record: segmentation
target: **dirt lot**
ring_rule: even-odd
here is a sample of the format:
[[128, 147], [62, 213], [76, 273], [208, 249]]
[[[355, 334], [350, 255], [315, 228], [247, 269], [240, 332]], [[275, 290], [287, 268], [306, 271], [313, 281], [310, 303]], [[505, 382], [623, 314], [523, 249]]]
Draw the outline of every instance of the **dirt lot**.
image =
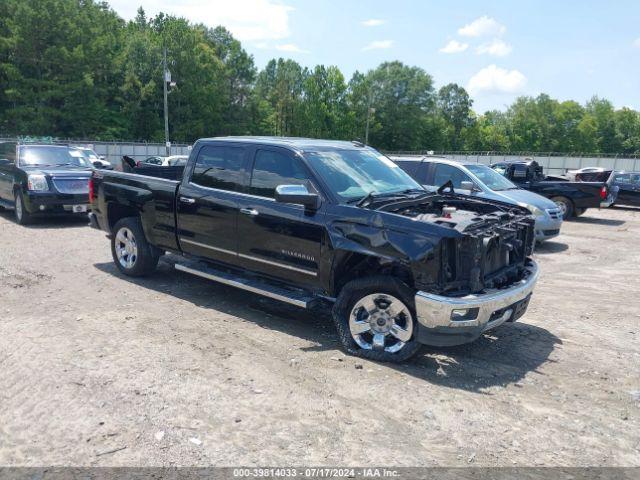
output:
[[640, 466], [640, 211], [615, 210], [589, 212], [579, 221], [565, 223], [561, 237], [537, 250], [543, 273], [528, 313], [518, 324], [504, 326], [469, 346], [447, 349], [429, 349], [415, 361], [401, 366], [378, 364], [342, 355], [329, 318], [255, 297], [162, 267], [155, 276], [137, 282], [121, 276], [112, 263], [105, 234], [86, 227], [83, 221], [50, 221], [26, 229], [13, 223], [9, 213], [0, 214], [0, 465], [337, 465], [450, 466], [485, 465]]

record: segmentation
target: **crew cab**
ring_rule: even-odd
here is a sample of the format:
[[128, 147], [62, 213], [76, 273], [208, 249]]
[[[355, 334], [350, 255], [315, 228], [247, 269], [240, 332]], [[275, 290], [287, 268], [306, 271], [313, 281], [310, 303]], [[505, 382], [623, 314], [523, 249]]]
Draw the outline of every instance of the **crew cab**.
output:
[[64, 145], [40, 144], [20, 144], [4, 141], [0, 146], [0, 207], [14, 209], [16, 223], [28, 225], [36, 216], [66, 214], [87, 214], [89, 201], [89, 180], [92, 168], [90, 163], [78, 149]]
[[522, 189], [487, 166], [476, 163], [462, 163], [431, 155], [421, 157], [395, 156], [390, 158], [413, 178], [430, 191], [436, 191], [444, 185], [451, 181], [451, 187], [458, 193], [482, 199], [490, 199], [502, 201], [525, 207], [531, 212], [535, 219], [535, 233], [536, 241], [543, 242], [559, 235], [563, 219], [561, 211], [554, 202], [549, 199], [530, 191]]
[[496, 163], [491, 165], [493, 169], [513, 182], [521, 188], [532, 191], [553, 200], [561, 210], [565, 220], [583, 214], [587, 208], [605, 208], [610, 206], [615, 202], [616, 192], [608, 182], [572, 182], [561, 178], [544, 176], [543, 167], [533, 160], [517, 160]]
[[385, 156], [362, 143], [263, 137], [227, 137], [197, 140], [185, 167], [137, 167], [128, 172], [94, 170], [91, 185], [91, 225], [108, 233], [114, 263], [122, 273], [132, 276], [152, 274], [162, 255], [175, 269], [309, 309], [319, 302], [333, 303], [332, 314], [342, 345], [348, 353], [382, 361], [402, 361], [414, 355], [422, 344], [445, 346], [471, 342], [487, 330], [524, 315], [538, 277], [538, 267], [531, 258], [534, 240], [534, 221], [527, 209], [502, 202], [428, 192]]

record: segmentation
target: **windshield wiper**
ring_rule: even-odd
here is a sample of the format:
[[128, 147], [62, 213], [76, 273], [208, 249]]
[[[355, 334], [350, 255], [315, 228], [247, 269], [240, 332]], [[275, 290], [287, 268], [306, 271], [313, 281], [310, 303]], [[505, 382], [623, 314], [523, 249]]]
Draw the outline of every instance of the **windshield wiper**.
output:
[[354, 204], [358, 207], [362, 207], [371, 203], [374, 199], [379, 198], [390, 198], [406, 196], [413, 192], [428, 193], [427, 191], [415, 188], [407, 189], [406, 190], [390, 192], [383, 192], [377, 193], [371, 192], [367, 193], [364, 197], [361, 198]]

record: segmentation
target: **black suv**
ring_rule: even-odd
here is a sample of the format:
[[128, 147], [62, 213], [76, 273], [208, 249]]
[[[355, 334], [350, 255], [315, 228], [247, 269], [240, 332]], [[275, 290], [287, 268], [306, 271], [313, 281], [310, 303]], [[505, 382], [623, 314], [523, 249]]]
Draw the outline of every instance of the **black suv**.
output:
[[78, 149], [65, 145], [39, 144], [19, 144], [11, 142], [1, 142], [0, 147], [0, 206], [14, 210], [16, 221], [20, 224], [26, 224], [32, 221], [35, 216], [59, 214], [87, 214], [89, 200], [89, 179], [92, 171], [91, 164]]

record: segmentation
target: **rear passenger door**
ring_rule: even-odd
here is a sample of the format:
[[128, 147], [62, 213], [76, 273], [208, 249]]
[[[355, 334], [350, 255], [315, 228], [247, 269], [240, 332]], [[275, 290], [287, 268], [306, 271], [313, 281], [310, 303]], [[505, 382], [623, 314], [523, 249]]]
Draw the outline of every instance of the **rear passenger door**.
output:
[[205, 144], [197, 151], [195, 162], [190, 172], [185, 172], [185, 178], [180, 186], [177, 204], [178, 237], [181, 248], [184, 252], [213, 260], [234, 263], [237, 252], [237, 220], [240, 198], [249, 148], [239, 145]]
[[310, 212], [300, 205], [279, 203], [274, 200], [276, 186], [281, 185], [305, 185], [309, 191], [318, 191], [310, 172], [301, 159], [287, 149], [274, 147], [257, 147], [253, 161], [247, 194], [242, 198], [238, 218], [239, 262], [248, 269], [278, 278], [293, 284], [315, 284], [318, 280], [321, 245], [324, 229], [322, 207], [317, 212]]
[[470, 176], [466, 174], [463, 170], [453, 165], [442, 163], [434, 163], [429, 176], [428, 183], [425, 187], [431, 191], [435, 191], [448, 182], [451, 181], [453, 185], [455, 193], [467, 195], [471, 194], [471, 190], [463, 190], [461, 187], [462, 182], [466, 181], [474, 183]]
[[428, 162], [417, 160], [396, 160], [397, 165], [417, 182], [422, 185], [426, 184], [427, 175], [428, 167], [429, 166]]

